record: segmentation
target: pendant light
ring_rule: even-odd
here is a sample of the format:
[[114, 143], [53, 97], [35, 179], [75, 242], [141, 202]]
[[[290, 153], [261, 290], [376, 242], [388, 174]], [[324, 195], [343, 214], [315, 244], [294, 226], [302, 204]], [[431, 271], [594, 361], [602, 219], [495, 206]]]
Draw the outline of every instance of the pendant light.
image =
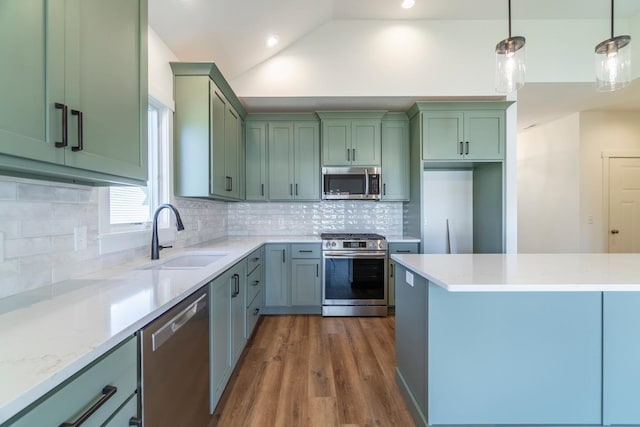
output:
[[509, 37], [501, 41], [497, 44], [495, 49], [496, 55], [496, 91], [504, 93], [509, 93], [519, 89], [524, 85], [525, 79], [525, 38], [520, 36], [511, 37], [511, 0], [508, 0], [508, 25]]
[[611, 38], [601, 42], [595, 47], [596, 73], [597, 90], [601, 92], [608, 91], [614, 91], [625, 87], [629, 85], [631, 80], [631, 72], [630, 49], [629, 44], [632, 37], [625, 35], [614, 37], [614, 0], [611, 0]]

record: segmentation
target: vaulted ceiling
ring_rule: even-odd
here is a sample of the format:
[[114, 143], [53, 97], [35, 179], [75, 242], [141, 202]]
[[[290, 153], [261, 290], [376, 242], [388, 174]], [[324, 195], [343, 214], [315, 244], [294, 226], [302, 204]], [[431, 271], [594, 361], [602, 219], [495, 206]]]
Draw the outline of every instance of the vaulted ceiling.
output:
[[[149, 24], [181, 61], [215, 61], [229, 81], [269, 59], [330, 21], [339, 20], [504, 20], [506, 37], [507, 0], [417, 0], [413, 9], [400, 8], [401, 0], [149, 0]], [[633, 96], [627, 93], [602, 96], [593, 93], [593, 87], [585, 84], [563, 85], [528, 85], [518, 94], [519, 114], [523, 124], [542, 120], [546, 109], [547, 116], [551, 115], [549, 100], [560, 99], [564, 109], [621, 108], [640, 108], [640, 84], [636, 82], [631, 88], [636, 91]], [[609, 0], [512, 0], [513, 20], [552, 19], [610, 19], [610, 5]], [[616, 19], [640, 18], [640, 0], [617, 0], [615, 4]], [[280, 42], [276, 47], [266, 48], [265, 41], [268, 34], [278, 34]], [[324, 107], [330, 106], [316, 98], [306, 102]], [[636, 66], [640, 68], [640, 58], [636, 58]], [[355, 104], [366, 104], [366, 99]], [[282, 108], [288, 108], [285, 101]], [[603, 34], [602, 40], [609, 35]]]

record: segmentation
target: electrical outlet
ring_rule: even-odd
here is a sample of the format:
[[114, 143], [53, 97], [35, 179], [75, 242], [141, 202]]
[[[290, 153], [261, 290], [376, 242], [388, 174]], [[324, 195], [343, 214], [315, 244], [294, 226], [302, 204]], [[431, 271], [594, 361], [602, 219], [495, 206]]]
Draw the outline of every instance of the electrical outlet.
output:
[[74, 251], [78, 251], [82, 250], [87, 249], [87, 226], [79, 226], [74, 228]]
[[411, 272], [407, 271], [406, 270], [405, 279], [406, 283], [410, 286], [413, 287], [414, 285], [414, 276]]

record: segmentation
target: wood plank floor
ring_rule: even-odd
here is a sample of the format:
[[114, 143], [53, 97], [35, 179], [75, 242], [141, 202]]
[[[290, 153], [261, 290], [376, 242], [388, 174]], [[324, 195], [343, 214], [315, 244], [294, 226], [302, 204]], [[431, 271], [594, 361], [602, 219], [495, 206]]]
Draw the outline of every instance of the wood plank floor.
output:
[[324, 318], [320, 316], [263, 316], [236, 369], [220, 401], [209, 427], [273, 427], [321, 427], [394, 426], [411, 427], [415, 426], [395, 382], [394, 317], [380, 318]]

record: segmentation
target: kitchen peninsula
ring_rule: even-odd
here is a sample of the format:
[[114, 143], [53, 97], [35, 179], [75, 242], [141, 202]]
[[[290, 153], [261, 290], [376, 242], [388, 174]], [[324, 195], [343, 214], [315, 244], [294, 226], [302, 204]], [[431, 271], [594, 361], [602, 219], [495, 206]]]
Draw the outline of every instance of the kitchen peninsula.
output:
[[628, 425], [640, 425], [640, 363], [640, 255], [626, 254], [508, 254], [426, 255], [391, 255], [397, 264], [396, 287], [396, 337], [397, 381], [418, 425]]

